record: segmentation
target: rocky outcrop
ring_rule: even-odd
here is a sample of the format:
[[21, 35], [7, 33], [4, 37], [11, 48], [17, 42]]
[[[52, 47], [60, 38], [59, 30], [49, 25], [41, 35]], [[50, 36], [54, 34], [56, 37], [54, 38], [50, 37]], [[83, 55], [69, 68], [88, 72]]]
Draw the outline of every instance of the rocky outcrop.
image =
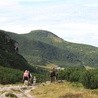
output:
[[2, 86], [0, 89], [0, 98], [10, 98], [8, 97], [13, 98], [34, 98], [34, 96], [30, 95], [29, 92], [33, 90], [35, 87], [33, 86], [16, 86], [10, 85], [8, 86]]

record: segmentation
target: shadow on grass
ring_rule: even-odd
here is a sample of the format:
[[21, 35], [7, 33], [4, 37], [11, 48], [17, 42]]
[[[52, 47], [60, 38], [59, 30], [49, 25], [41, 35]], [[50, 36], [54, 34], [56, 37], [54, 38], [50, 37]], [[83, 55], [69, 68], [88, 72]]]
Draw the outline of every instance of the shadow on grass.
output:
[[80, 93], [72, 94], [74, 93], [66, 93], [66, 94], [59, 97], [60, 98], [83, 98], [83, 95]]

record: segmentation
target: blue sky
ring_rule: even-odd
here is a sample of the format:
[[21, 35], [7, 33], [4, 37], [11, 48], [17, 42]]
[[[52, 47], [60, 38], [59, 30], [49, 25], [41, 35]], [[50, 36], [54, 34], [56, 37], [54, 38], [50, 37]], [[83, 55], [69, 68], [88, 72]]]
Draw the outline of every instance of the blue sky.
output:
[[67, 41], [78, 43], [82, 43], [91, 45], [96, 46], [98, 47], [98, 6], [98, 0], [0, 0], [0, 29], [17, 33], [21, 34], [30, 32], [32, 30], [41, 29], [50, 31]]

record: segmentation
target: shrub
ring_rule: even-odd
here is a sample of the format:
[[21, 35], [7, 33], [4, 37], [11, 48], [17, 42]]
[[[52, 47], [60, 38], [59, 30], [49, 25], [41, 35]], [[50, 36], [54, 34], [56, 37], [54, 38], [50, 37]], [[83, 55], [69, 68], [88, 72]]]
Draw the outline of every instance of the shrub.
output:
[[85, 71], [85, 73], [83, 74], [81, 83], [85, 86], [84, 87], [92, 89], [94, 89], [98, 88], [98, 69], [94, 69], [90, 70]]
[[22, 74], [23, 72], [19, 70], [9, 68], [3, 67], [0, 66], [0, 84], [10, 84], [11, 83], [12, 84], [18, 82], [20, 82], [22, 79]]

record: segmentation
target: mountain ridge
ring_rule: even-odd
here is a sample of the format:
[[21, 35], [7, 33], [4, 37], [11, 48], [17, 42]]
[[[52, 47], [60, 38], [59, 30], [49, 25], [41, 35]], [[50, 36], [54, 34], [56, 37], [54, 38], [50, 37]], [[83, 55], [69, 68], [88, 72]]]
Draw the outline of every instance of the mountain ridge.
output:
[[5, 33], [6, 32], [1, 30], [0, 33], [0, 65], [5, 66], [3, 67], [7, 67], [8, 65], [8, 67], [18, 69], [23, 70], [27, 68], [27, 69], [31, 69], [28, 67], [30, 67], [26, 59], [18, 53], [18, 45], [17, 47], [18, 42], [14, 40], [8, 35]]
[[20, 53], [31, 63], [38, 64], [40, 65], [41, 63], [45, 65], [45, 64], [49, 62], [62, 66], [71, 65], [75, 66], [79, 65], [88, 66], [98, 66], [97, 63], [98, 57], [97, 59], [98, 53], [98, 48], [90, 45], [82, 44], [78, 44], [70, 42], [68, 42], [60, 38], [51, 32], [47, 31], [39, 30], [35, 30], [33, 31], [32, 31], [27, 34], [10, 34], [9, 32], [9, 36], [13, 37], [14, 39], [20, 43]]

